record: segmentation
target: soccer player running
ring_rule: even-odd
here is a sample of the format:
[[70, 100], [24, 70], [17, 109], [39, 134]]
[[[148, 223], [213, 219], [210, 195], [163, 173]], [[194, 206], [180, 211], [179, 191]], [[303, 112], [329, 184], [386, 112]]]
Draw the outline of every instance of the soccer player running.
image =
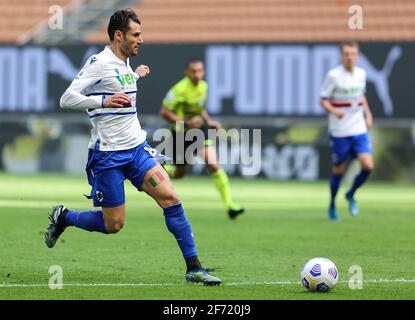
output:
[[331, 220], [335, 221], [339, 220], [335, 203], [335, 199], [343, 176], [345, 172], [347, 160], [357, 158], [361, 165], [361, 171], [355, 178], [351, 187], [345, 195], [347, 201], [350, 214], [355, 217], [359, 212], [354, 195], [357, 189], [363, 185], [374, 168], [371, 146], [368, 130], [372, 127], [373, 119], [365, 94], [366, 82], [366, 71], [356, 66], [359, 53], [358, 42], [345, 42], [340, 45], [342, 64], [327, 73], [321, 93], [320, 105], [329, 112], [329, 131], [332, 149], [332, 159], [333, 167], [330, 181], [331, 199], [328, 212]]
[[209, 274], [199, 263], [191, 226], [186, 217], [181, 203], [166, 172], [157, 160], [164, 157], [154, 149], [150, 148], [146, 141], [146, 132], [142, 130], [137, 116], [136, 103], [137, 81], [150, 73], [149, 66], [141, 65], [134, 72], [129, 63], [129, 57], [136, 56], [143, 41], [141, 33], [141, 22], [132, 9], [118, 10], [111, 16], [108, 26], [108, 34], [111, 42], [103, 51], [89, 58], [83, 68], [62, 96], [60, 103], [62, 108], [86, 110], [92, 124], [92, 134], [89, 144], [89, 152], [87, 166], [88, 182], [92, 186], [91, 197], [96, 208], [101, 206], [102, 210], [73, 211], [59, 204], [54, 208], [49, 218], [51, 222], [45, 233], [45, 241], [48, 247], [52, 248], [66, 227], [73, 226], [89, 231], [94, 231], [106, 234], [117, 233], [123, 227], [125, 218], [125, 203], [124, 180], [128, 179], [140, 191], [144, 191], [153, 198], [163, 210], [167, 228], [175, 236], [188, 268], [184, 278], [189, 282], [201, 282], [207, 285], [216, 285], [221, 283], [220, 279]]
[[[187, 163], [185, 157], [186, 151], [191, 145], [196, 144], [200, 155], [204, 161], [208, 170], [212, 173], [213, 181], [227, 210], [229, 218], [234, 219], [245, 211], [243, 208], [233, 201], [230, 189], [229, 179], [225, 171], [220, 167], [213, 141], [208, 139], [208, 129], [221, 129], [221, 124], [211, 119], [205, 108], [205, 104], [207, 96], [208, 84], [203, 80], [205, 72], [203, 60], [193, 58], [188, 61], [185, 70], [185, 77], [175, 84], [168, 92], [162, 102], [162, 106], [160, 112], [161, 117], [172, 123], [173, 143], [173, 160], [174, 164], [165, 164], [165, 168], [171, 178], [182, 178], [186, 173]], [[204, 140], [196, 139], [189, 141], [185, 141], [185, 134], [188, 130], [197, 128], [203, 131]]]

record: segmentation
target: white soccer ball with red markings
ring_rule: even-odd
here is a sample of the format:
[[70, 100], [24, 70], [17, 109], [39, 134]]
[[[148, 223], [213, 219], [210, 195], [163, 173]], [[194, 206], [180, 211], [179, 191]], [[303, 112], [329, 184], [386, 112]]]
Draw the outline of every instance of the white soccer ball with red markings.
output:
[[312, 292], [328, 292], [333, 289], [336, 285], [338, 281], [339, 274], [337, 269], [334, 263], [330, 260], [326, 258], [321, 257], [317, 257], [312, 259], [305, 264], [301, 272], [301, 281], [304, 287], [308, 290]]

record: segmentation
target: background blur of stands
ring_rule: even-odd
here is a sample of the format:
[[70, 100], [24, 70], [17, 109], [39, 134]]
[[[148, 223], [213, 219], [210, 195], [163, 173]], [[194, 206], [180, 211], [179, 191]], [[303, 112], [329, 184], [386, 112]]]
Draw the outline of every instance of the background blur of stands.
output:
[[[59, 110], [59, 98], [89, 56], [101, 50], [107, 41], [106, 28], [110, 14], [118, 8], [133, 7], [142, 19], [144, 44], [138, 57], [131, 59], [131, 65], [148, 64], [152, 71], [150, 77], [139, 82], [138, 109], [140, 120], [150, 139], [155, 129], [168, 126], [158, 115], [161, 101], [169, 87], [181, 78], [184, 64], [188, 58], [198, 56], [205, 59], [209, 86], [208, 111], [227, 128], [262, 128], [262, 159], [260, 176], [275, 179], [315, 180], [328, 177], [330, 157], [326, 115], [318, 104], [318, 93], [326, 71], [339, 63], [338, 41], [351, 39], [360, 41], [362, 54], [359, 64], [366, 69], [368, 78], [367, 96], [375, 117], [375, 127], [371, 130], [376, 166], [374, 178], [393, 180], [415, 180], [415, 90], [413, 84], [413, 71], [415, 67], [415, 1], [409, 0], [353, 0], [161, 0], [121, 1], [22, 0], [17, 2], [0, 0], [0, 155], [0, 170], [23, 173], [45, 171], [83, 173], [90, 127], [88, 118], [83, 112]], [[348, 29], [349, 9], [353, 4], [363, 7], [363, 30]], [[63, 8], [63, 29], [52, 30], [48, 24], [56, 9], [55, 4]], [[226, 165], [226, 171], [239, 176], [241, 168], [236, 165]], [[203, 172], [202, 166], [194, 166], [193, 173]]]

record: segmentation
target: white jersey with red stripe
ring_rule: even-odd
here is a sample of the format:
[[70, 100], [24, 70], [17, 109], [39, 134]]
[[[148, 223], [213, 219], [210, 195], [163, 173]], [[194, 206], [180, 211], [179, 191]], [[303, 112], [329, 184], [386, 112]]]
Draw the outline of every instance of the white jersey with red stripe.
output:
[[[133, 71], [129, 64], [129, 59], [123, 61], [115, 55], [109, 46], [106, 46], [104, 50], [88, 59], [85, 65], [62, 96], [60, 102], [61, 107], [71, 109], [86, 110], [92, 124], [91, 137], [88, 148], [92, 149], [96, 148], [101, 151], [107, 151], [126, 150], [131, 149], [143, 143], [146, 139], [146, 132], [142, 130], [137, 115], [136, 104], [137, 82], [140, 76]], [[118, 92], [124, 92], [131, 98], [131, 104], [121, 108], [103, 108], [103, 103], [104, 99]]]
[[333, 114], [329, 113], [329, 133], [335, 137], [347, 137], [362, 134], [367, 132], [367, 128], [365, 120], [363, 104], [366, 86], [366, 71], [356, 66], [352, 72], [347, 71], [342, 65], [332, 69], [327, 74], [320, 94], [320, 98], [329, 100], [333, 107], [338, 108], [345, 112], [345, 116], [340, 119]]

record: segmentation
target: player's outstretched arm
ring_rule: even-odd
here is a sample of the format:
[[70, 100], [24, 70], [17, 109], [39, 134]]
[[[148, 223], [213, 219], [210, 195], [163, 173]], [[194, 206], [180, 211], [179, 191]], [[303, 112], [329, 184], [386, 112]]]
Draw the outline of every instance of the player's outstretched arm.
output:
[[86, 96], [81, 93], [84, 89], [92, 85], [94, 83], [89, 79], [75, 79], [67, 90], [65, 91], [60, 100], [60, 107], [64, 109], [68, 109], [83, 110], [88, 109], [103, 108], [103, 96]]
[[62, 96], [60, 100], [60, 107], [64, 109], [73, 109], [82, 110], [89, 109], [102, 108], [104, 101], [103, 96], [87, 96], [83, 94], [84, 90], [92, 86], [98, 82], [102, 79], [102, 66], [100, 61], [94, 56], [87, 60], [87, 62], [83, 68]]

